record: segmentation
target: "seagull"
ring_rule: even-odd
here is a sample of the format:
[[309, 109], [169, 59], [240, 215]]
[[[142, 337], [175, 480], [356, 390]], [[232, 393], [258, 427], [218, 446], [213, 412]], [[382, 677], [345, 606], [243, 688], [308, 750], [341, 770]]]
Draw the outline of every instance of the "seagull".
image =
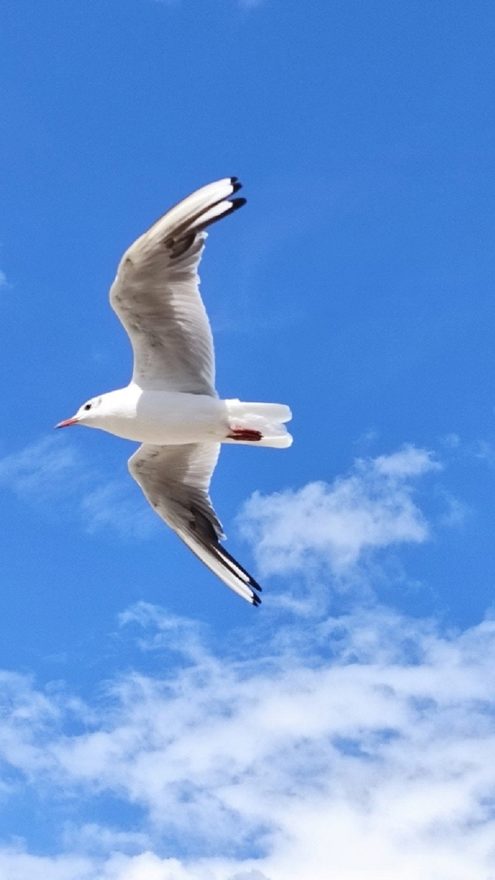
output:
[[228, 177], [206, 185], [176, 204], [128, 248], [121, 260], [110, 293], [110, 303], [129, 336], [134, 356], [133, 374], [128, 386], [88, 399], [71, 418], [58, 422], [57, 428], [79, 424], [142, 443], [128, 461], [128, 470], [157, 514], [169, 525], [194, 553], [223, 582], [252, 605], [259, 605], [261, 586], [223, 546], [224, 533], [209, 496], [209, 487], [222, 443], [236, 443], [279, 448], [289, 447], [293, 441], [284, 424], [292, 418], [290, 408], [283, 404], [242, 402], [238, 399], [220, 399], [215, 388], [215, 368], [212, 332], [199, 290], [198, 268], [207, 235], [206, 228], [245, 205], [246, 199], [232, 196], [242, 187], [237, 177]]

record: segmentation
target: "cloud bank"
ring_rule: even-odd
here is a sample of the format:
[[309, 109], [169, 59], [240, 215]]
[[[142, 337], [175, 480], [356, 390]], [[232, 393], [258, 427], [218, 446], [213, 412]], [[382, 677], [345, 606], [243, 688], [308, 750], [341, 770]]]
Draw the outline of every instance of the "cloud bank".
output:
[[[437, 880], [493, 880], [495, 859], [495, 621], [490, 618], [465, 631], [445, 632], [436, 621], [413, 619], [360, 596], [373, 556], [428, 539], [432, 527], [419, 503], [418, 483], [441, 467], [429, 452], [409, 446], [390, 455], [357, 462], [351, 472], [330, 484], [321, 482], [272, 496], [252, 496], [240, 519], [264, 569], [283, 576], [293, 594], [303, 579], [308, 596], [316, 589], [331, 591], [343, 578], [352, 589], [345, 613], [331, 613], [329, 602], [307, 603], [299, 615], [297, 604], [270, 603], [254, 624], [214, 644], [210, 633], [193, 620], [172, 616], [164, 609], [141, 602], [121, 613], [121, 638], [135, 645], [134, 668], [100, 685], [94, 698], [85, 702], [67, 686], [38, 686], [26, 676], [6, 671], [0, 677], [0, 753], [3, 803], [13, 802], [25, 791], [66, 818], [61, 828], [54, 828], [52, 851], [40, 853], [27, 841], [5, 839], [0, 849], [0, 875], [8, 880], [221, 880]], [[22, 456], [0, 464], [0, 477], [19, 492], [33, 493], [33, 474]], [[52, 474], [74, 466], [69, 454], [50, 469]]]
[[[140, 628], [143, 648], [157, 652], [164, 668], [155, 676], [132, 672], [106, 685], [105, 700], [90, 709], [67, 695], [54, 698], [20, 676], [2, 676], [1, 753], [5, 768], [53, 799], [71, 797], [86, 801], [110, 796], [137, 809], [139, 820], [117, 830], [96, 826], [71, 839], [73, 852], [45, 858], [5, 848], [0, 857], [0, 875], [20, 879], [39, 877], [132, 880], [289, 880], [367, 877], [373, 880], [440, 880], [488, 879], [495, 854], [495, 712], [495, 621], [488, 620], [465, 632], [443, 636], [432, 623], [411, 620], [378, 607], [337, 618], [323, 617], [292, 647], [288, 631], [219, 653], [210, 646], [192, 622], [174, 619], [158, 608], [141, 604], [128, 611], [124, 625]], [[170, 670], [169, 651], [182, 653]], [[75, 716], [83, 727], [76, 733], [70, 731]]]

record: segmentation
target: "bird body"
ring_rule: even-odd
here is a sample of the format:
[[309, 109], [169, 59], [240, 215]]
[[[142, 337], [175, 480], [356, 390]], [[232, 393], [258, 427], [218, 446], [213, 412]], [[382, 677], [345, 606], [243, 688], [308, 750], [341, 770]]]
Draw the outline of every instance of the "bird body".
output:
[[127, 387], [110, 392], [95, 399], [91, 409], [84, 418], [84, 425], [97, 428], [129, 440], [160, 445], [199, 442], [219, 442], [229, 431], [226, 403], [211, 395], [198, 395], [180, 392], [143, 389], [131, 382]]
[[180, 444], [199, 442], [237, 442], [252, 443], [252, 440], [229, 437], [233, 426], [240, 431], [259, 431], [262, 435], [257, 442], [259, 446], [290, 446], [291, 438], [282, 423], [290, 418], [290, 410], [285, 405], [242, 402], [236, 399], [222, 400], [212, 395], [144, 389], [131, 382], [128, 386], [102, 395], [92, 400], [90, 409], [80, 411], [73, 420], [88, 427], [97, 428], [128, 440], [159, 445]]
[[125, 252], [110, 292], [110, 302], [127, 331], [134, 351], [134, 371], [129, 386], [97, 396], [83, 404], [74, 416], [59, 423], [58, 428], [80, 423], [142, 444], [129, 460], [129, 471], [157, 513], [216, 575], [251, 604], [258, 605], [260, 586], [220, 543], [225, 535], [208, 496], [209, 485], [222, 442], [278, 447], [290, 446], [292, 439], [284, 425], [292, 416], [286, 404], [258, 403], [219, 399], [215, 387], [213, 342], [207, 315], [199, 293], [198, 266], [206, 238], [205, 227], [242, 206], [246, 200], [230, 197], [241, 188], [237, 178], [225, 178], [203, 187], [172, 208]]

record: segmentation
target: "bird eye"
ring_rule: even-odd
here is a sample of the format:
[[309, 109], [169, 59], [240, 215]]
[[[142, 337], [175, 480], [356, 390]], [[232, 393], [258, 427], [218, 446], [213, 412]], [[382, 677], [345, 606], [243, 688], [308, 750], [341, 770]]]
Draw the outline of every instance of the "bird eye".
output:
[[91, 409], [92, 405], [91, 403], [87, 403], [84, 407], [84, 410], [87, 411]]

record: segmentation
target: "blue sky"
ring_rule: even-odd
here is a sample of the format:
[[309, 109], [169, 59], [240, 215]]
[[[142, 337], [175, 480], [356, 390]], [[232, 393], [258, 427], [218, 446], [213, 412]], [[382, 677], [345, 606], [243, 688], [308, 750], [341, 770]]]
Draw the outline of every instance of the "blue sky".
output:
[[[493, 496], [495, 487], [493, 170], [495, 13], [490, 2], [283, 2], [279, 0], [63, 0], [7, 0], [2, 9], [1, 49], [0, 302], [2, 321], [3, 416], [0, 437], [1, 560], [0, 621], [0, 877], [4, 880], [339, 880], [489, 880], [495, 869], [495, 684]], [[211, 491], [233, 551], [265, 586], [263, 606], [256, 611], [216, 581], [150, 511], [126, 471], [132, 444], [95, 432], [51, 430], [88, 397], [127, 383], [131, 363], [128, 342], [106, 300], [123, 249], [171, 204], [203, 183], [234, 173], [241, 178], [248, 205], [212, 230], [202, 265], [202, 288], [216, 339], [218, 387], [222, 396], [290, 403], [295, 444], [289, 451], [224, 448]]]

